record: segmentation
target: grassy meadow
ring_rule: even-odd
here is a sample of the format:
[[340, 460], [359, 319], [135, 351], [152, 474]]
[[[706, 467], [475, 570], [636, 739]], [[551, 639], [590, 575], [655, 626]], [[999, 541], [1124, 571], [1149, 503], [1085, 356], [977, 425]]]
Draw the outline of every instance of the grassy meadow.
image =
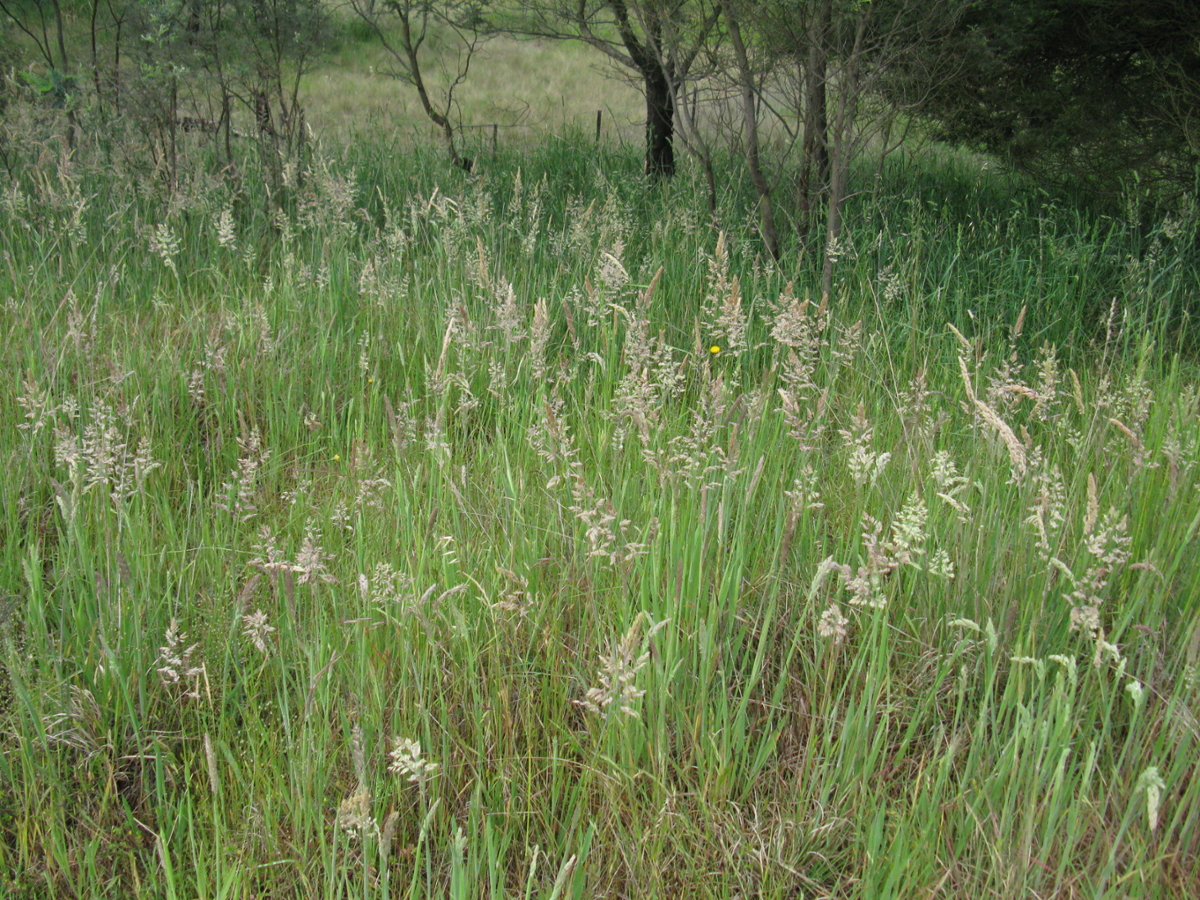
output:
[[819, 259], [794, 247], [779, 265], [761, 258], [747, 186], [734, 166], [715, 228], [691, 172], [654, 186], [640, 176], [640, 150], [565, 133], [482, 160], [468, 178], [433, 149], [367, 141], [327, 146], [268, 204], [249, 159], [240, 188], [197, 167], [171, 192], [154, 173], [44, 145], [0, 179], [0, 423], [0, 895], [16, 898], [654, 898], [1179, 897], [1200, 895], [1200, 552], [1200, 396], [1191, 330], [1197, 295], [1195, 211], [1103, 213], [1039, 192], [949, 153], [897, 162], [852, 200], [832, 298], [817, 296]]

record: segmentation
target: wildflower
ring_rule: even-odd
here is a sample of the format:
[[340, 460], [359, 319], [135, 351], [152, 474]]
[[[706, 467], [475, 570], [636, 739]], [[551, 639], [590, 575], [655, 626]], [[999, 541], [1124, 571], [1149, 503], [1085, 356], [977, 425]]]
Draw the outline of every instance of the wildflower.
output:
[[709, 352], [714, 356], [719, 355], [722, 349], [719, 345], [714, 344], [709, 347]]

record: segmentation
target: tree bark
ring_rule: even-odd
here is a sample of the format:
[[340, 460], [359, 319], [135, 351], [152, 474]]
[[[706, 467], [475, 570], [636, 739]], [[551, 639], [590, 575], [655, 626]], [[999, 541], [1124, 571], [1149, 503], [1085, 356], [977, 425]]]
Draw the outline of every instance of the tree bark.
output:
[[828, 134], [830, 149], [825, 248], [822, 270], [822, 285], [823, 301], [829, 301], [833, 288], [833, 270], [842, 252], [839, 243], [843, 222], [843, 211], [846, 198], [854, 132], [854, 122], [860, 95], [860, 66], [863, 42], [870, 13], [869, 7], [860, 16], [856, 26], [853, 47], [840, 72], [837, 84], [837, 107], [833, 122]]
[[808, 52], [803, 74], [804, 96], [804, 116], [802, 146], [802, 166], [799, 187], [798, 207], [805, 220], [805, 232], [812, 226], [815, 211], [828, 192], [830, 176], [827, 106], [828, 41], [832, 15], [832, 0], [822, 0], [808, 25]]
[[746, 144], [746, 159], [751, 181], [757, 194], [760, 219], [760, 228], [767, 251], [777, 261], [780, 256], [779, 240], [773, 213], [771, 187], [761, 167], [754, 78], [738, 19], [729, 3], [724, 3], [725, 19], [737, 66], [743, 117], [743, 128]]
[[668, 79], [657, 60], [652, 60], [642, 71], [645, 86], [647, 143], [645, 170], [652, 178], [671, 177], [676, 171], [673, 142], [674, 132], [674, 104]]
[[653, 8], [641, 17], [646, 40], [640, 42], [633, 29], [625, 0], [609, 0], [621, 40], [635, 68], [643, 78], [647, 113], [647, 144], [645, 172], [653, 178], [670, 177], [675, 174], [674, 141], [674, 104], [669, 73], [664, 70], [662, 48], [662, 23]]

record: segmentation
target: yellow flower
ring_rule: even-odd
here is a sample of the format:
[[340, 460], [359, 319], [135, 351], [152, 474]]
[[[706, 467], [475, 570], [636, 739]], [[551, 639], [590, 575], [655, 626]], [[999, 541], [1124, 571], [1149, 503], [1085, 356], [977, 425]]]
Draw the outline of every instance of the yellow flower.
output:
[[340, 461], [341, 457], [340, 458], [340, 454], [334, 454], [333, 459], [334, 462]]
[[718, 345], [714, 344], [709, 347], [709, 351], [713, 356], [720, 354], [722, 348]]

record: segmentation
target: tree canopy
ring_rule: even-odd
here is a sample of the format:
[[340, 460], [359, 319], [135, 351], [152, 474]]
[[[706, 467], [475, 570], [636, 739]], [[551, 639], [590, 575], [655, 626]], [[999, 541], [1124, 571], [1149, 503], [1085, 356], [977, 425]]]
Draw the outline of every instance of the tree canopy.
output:
[[1132, 173], [1169, 191], [1192, 184], [1200, 154], [1200, 6], [1190, 0], [1048, 0], [976, 0], [969, 5], [943, 50], [956, 58], [957, 78], [924, 83], [918, 73], [897, 72], [890, 91], [917, 99], [916, 110], [936, 123], [936, 136], [953, 143], [977, 147], [1051, 182], [1078, 178], [1100, 192], [1115, 193]]

